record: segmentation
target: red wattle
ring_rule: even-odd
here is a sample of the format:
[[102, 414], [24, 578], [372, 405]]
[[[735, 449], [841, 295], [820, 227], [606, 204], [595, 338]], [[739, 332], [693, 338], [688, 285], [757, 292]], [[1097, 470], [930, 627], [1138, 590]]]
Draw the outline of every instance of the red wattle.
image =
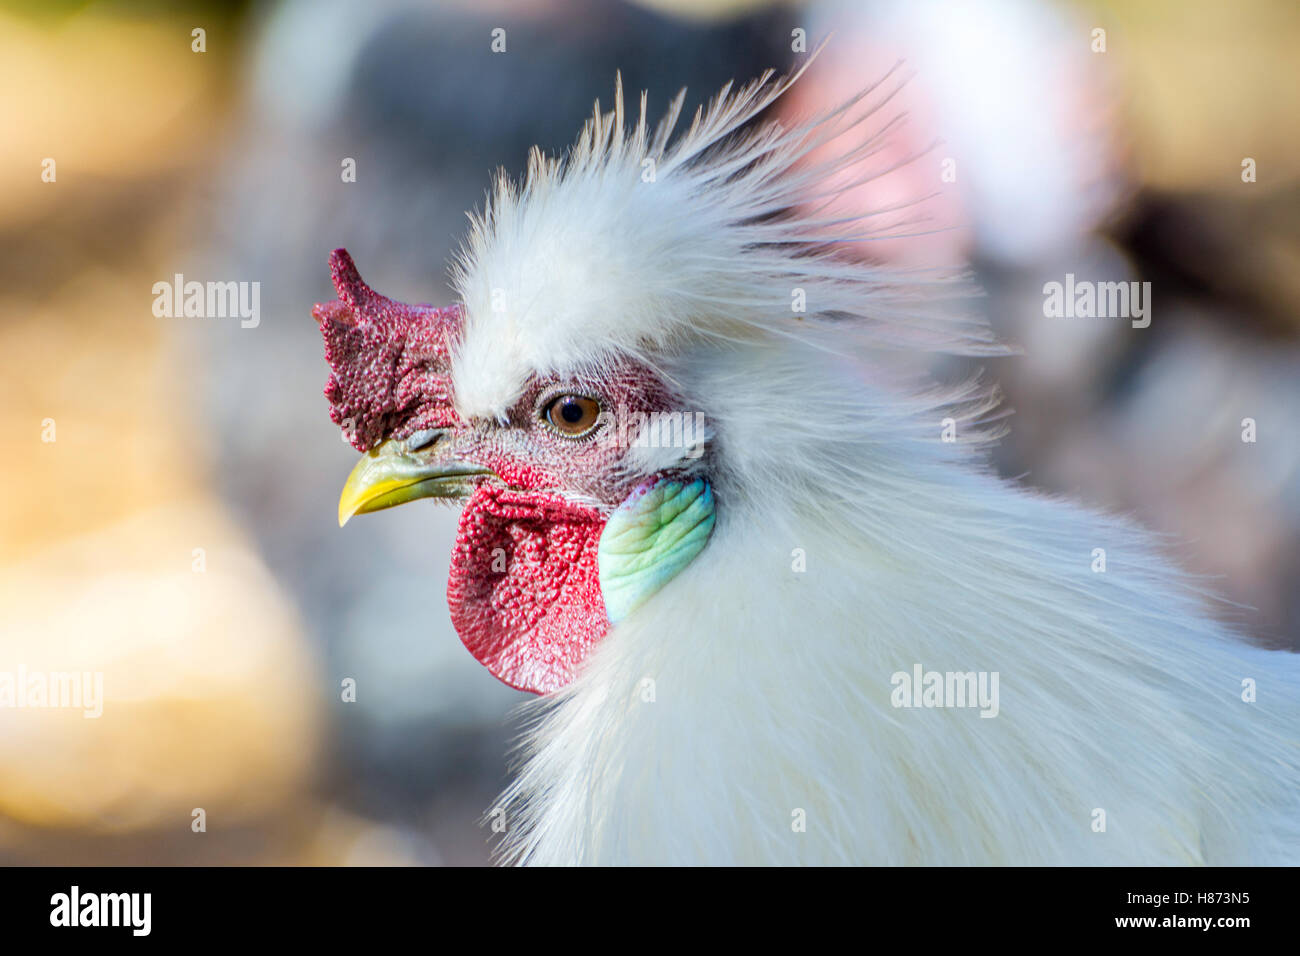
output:
[[567, 685], [590, 648], [606, 634], [608, 622], [598, 580], [597, 547], [605, 516], [552, 495], [484, 485], [475, 490], [462, 514], [451, 562], [447, 595], [453, 623], [464, 645], [493, 675], [514, 688], [545, 694]]

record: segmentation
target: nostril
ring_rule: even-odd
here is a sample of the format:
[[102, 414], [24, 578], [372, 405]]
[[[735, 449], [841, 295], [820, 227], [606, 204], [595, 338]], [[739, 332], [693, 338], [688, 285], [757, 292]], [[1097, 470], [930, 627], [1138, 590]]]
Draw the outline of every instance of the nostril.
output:
[[413, 433], [406, 441], [406, 448], [408, 452], [420, 450], [434, 443], [445, 434], [445, 429], [425, 429]]

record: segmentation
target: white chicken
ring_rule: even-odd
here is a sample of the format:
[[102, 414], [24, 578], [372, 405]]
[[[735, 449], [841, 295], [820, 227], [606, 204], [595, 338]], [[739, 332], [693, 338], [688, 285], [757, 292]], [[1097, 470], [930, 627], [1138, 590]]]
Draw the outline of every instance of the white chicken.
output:
[[1300, 657], [1250, 647], [1208, 616], [1201, 595], [1139, 528], [997, 479], [982, 460], [980, 423], [993, 404], [983, 388], [920, 387], [899, 371], [891, 355], [999, 352], [990, 330], [960, 305], [970, 289], [951, 277], [874, 268], [838, 254], [839, 244], [878, 235], [878, 218], [829, 219], [814, 210], [854, 182], [831, 175], [870, 157], [890, 128], [812, 163], [807, 154], [876, 118], [889, 90], [880, 86], [802, 127], [746, 126], [790, 86], [768, 74], [739, 92], [726, 90], [674, 141], [680, 96], [657, 128], [626, 114], [620, 88], [612, 114], [598, 112], [562, 161], [532, 155], [525, 183], [498, 182], [454, 269], [455, 307], [402, 306], [367, 289], [344, 252], [332, 260], [339, 301], [316, 307], [333, 373], [327, 392], [334, 417], [365, 455], [346, 484], [339, 519], [425, 497], [465, 500], [447, 594], [455, 627], [471, 652], [505, 682], [544, 694], [529, 715], [522, 768], [492, 819], [504, 823], [503, 859], [532, 864], [1206, 864], [1300, 862]]

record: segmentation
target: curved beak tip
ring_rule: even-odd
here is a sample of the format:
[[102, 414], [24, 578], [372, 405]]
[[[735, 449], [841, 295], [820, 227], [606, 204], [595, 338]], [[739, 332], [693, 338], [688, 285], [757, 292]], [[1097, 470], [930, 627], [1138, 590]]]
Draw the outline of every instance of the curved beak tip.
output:
[[454, 498], [463, 496], [463, 480], [470, 476], [491, 473], [488, 469], [453, 460], [424, 462], [408, 456], [398, 443], [390, 440], [363, 455], [347, 479], [339, 499], [338, 516], [340, 529], [353, 515], [381, 510], [422, 498]]

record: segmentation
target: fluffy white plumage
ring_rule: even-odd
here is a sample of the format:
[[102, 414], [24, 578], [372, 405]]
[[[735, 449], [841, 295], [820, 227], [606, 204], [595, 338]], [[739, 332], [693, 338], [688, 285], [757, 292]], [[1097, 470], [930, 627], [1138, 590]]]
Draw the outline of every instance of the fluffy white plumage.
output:
[[[533, 372], [593, 374], [624, 354], [650, 362], [708, 422], [718, 517], [711, 543], [691, 565], [605, 638], [573, 685], [533, 706], [522, 772], [507, 795], [506, 859], [532, 863], [948, 863], [1207, 864], [1300, 862], [1300, 656], [1252, 649], [1208, 617], [1202, 600], [1141, 529], [996, 479], [981, 461], [978, 421], [992, 403], [975, 387], [945, 393], [898, 385], [881, 350], [996, 352], [994, 337], [958, 303], [970, 290], [952, 277], [872, 268], [835, 254], [837, 243], [897, 227], [899, 213], [834, 222], [808, 211], [828, 173], [869, 158], [892, 123], [822, 166], [802, 162], [810, 149], [871, 121], [890, 95], [886, 84], [800, 128], [738, 131], [789, 86], [768, 76], [734, 94], [724, 91], [683, 137], [669, 144], [681, 98], [658, 127], [625, 123], [621, 90], [612, 115], [598, 112], [564, 162], [533, 157], [522, 189], [500, 180], [455, 270], [468, 324], [452, 365], [458, 409], [466, 417], [501, 417]], [[920, 663], [926, 670], [999, 672], [1000, 713], [984, 720], [975, 709], [902, 709], [891, 706], [891, 675]], [[942, 443], [940, 420], [950, 415], [967, 441]], [[792, 290], [805, 290], [807, 315], [791, 313]], [[1096, 547], [1107, 550], [1106, 573], [1091, 570]], [[1242, 701], [1244, 679], [1256, 681], [1258, 700]], [[666, 466], [662, 449], [645, 472]]]

